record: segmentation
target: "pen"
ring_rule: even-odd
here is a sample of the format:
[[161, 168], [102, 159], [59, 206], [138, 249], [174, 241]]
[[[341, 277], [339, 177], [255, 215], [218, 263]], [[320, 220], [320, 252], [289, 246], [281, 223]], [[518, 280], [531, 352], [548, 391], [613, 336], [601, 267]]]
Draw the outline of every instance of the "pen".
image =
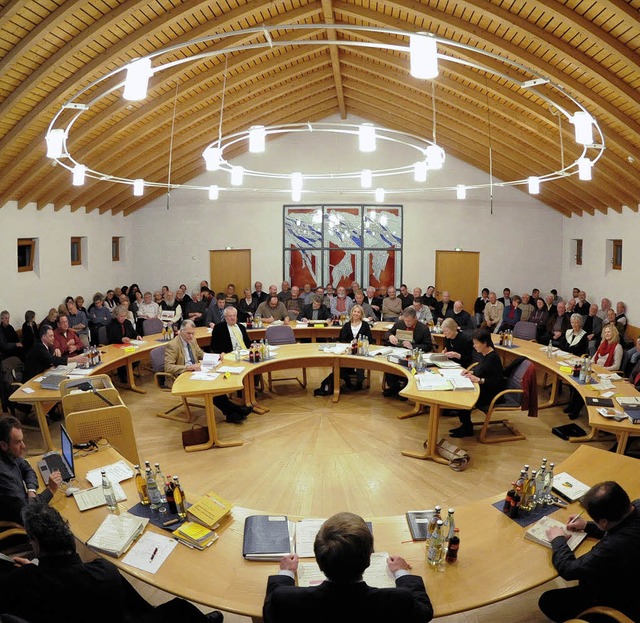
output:
[[580, 518], [584, 512], [584, 510], [583, 510], [569, 522], [569, 524], [573, 524], [576, 520]]
[[154, 561], [153, 560], [158, 551], [158, 548], [156, 547], [153, 552], [150, 558], [150, 561]]

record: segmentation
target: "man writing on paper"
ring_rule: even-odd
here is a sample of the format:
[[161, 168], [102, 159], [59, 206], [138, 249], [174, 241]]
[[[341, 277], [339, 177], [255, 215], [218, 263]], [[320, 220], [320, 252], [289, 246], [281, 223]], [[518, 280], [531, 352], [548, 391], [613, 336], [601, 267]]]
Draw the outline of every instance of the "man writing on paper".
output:
[[75, 539], [68, 524], [56, 510], [40, 503], [34, 503], [24, 509], [22, 515], [24, 525], [38, 561], [38, 565], [25, 558], [13, 558], [18, 566], [2, 576], [3, 590], [0, 596], [0, 611], [24, 618], [31, 623], [63, 622], [68, 623], [123, 623], [133, 621], [137, 623], [188, 623], [223, 622], [223, 615], [217, 610], [205, 616], [192, 604], [178, 597], [155, 608], [146, 602], [124, 578], [112, 562], [99, 558], [85, 564], [76, 552]]
[[577, 558], [567, 545], [565, 531], [559, 528], [547, 529], [547, 536], [551, 542], [553, 552], [552, 563], [564, 580], [578, 580], [578, 586], [547, 591], [540, 597], [539, 606], [543, 613], [553, 621], [561, 622], [575, 618], [581, 612], [593, 606], [608, 606], [619, 610], [635, 621], [640, 621], [640, 564], [640, 499], [631, 502], [627, 494], [617, 482], [607, 481], [594, 486], [583, 496], [582, 503], [592, 520], [588, 522], [580, 516], [571, 515], [566, 527], [570, 531], [586, 531], [589, 536], [600, 539], [591, 551]]
[[370, 623], [388, 623], [395, 620], [404, 623], [426, 623], [433, 618], [433, 610], [422, 579], [409, 573], [411, 566], [400, 556], [390, 556], [387, 562], [389, 569], [395, 577], [396, 588], [376, 588], [368, 586], [363, 580], [363, 573], [370, 565], [370, 558], [373, 551], [373, 537], [367, 525], [361, 517], [347, 512], [335, 514], [325, 521], [315, 539], [314, 548], [317, 563], [327, 578], [321, 585], [312, 587], [295, 587], [294, 575], [298, 567], [298, 555], [286, 555], [281, 559], [279, 575], [269, 576], [263, 611], [264, 623], [352, 623], [360, 621]]
[[[190, 320], [183, 320], [178, 336], [166, 344], [165, 351], [165, 372], [177, 377], [185, 371], [199, 371], [204, 354], [195, 338], [195, 323]], [[225, 395], [214, 397], [213, 402], [224, 414], [227, 422], [240, 423], [253, 410], [249, 407], [239, 406], [234, 403]]]
[[[429, 327], [417, 321], [416, 311], [412, 305], [403, 310], [401, 317], [386, 334], [385, 341], [391, 346], [409, 349], [419, 349], [425, 352], [432, 352], [433, 346]], [[388, 388], [383, 391], [383, 396], [388, 397], [395, 397], [400, 400], [407, 400], [398, 394], [406, 384], [406, 378], [391, 374], [385, 374], [385, 380]]]
[[48, 503], [62, 481], [60, 471], [55, 471], [51, 474], [48, 485], [42, 493], [37, 494], [38, 484], [37, 476], [29, 464], [23, 457], [26, 448], [23, 436], [22, 425], [18, 419], [10, 416], [0, 418], [0, 520], [9, 521], [20, 523], [20, 514], [23, 507], [29, 502], [37, 498], [44, 503]]

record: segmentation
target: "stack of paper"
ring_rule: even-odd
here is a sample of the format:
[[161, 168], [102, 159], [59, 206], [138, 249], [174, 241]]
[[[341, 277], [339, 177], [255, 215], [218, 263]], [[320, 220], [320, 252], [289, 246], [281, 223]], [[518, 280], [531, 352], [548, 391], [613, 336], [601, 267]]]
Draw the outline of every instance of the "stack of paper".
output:
[[124, 512], [119, 515], [111, 514], [107, 516], [93, 536], [87, 541], [87, 545], [92, 548], [111, 556], [118, 557], [124, 553], [144, 530], [148, 522], [148, 519], [137, 517]]
[[[387, 552], [376, 552], [371, 555], [371, 564], [365, 571], [363, 575], [364, 581], [370, 586], [380, 588], [391, 588], [396, 586], [394, 576], [388, 569], [387, 560], [389, 556]], [[298, 585], [299, 587], [317, 586], [326, 580], [326, 578], [320, 569], [316, 562], [300, 562], [297, 569]]]
[[217, 540], [218, 535], [208, 528], [198, 523], [188, 521], [172, 532], [175, 538], [180, 542], [192, 548], [203, 550]]
[[453, 384], [444, 377], [439, 374], [427, 373], [422, 374], [418, 374], [415, 376], [418, 389], [424, 391], [444, 391], [453, 389]]

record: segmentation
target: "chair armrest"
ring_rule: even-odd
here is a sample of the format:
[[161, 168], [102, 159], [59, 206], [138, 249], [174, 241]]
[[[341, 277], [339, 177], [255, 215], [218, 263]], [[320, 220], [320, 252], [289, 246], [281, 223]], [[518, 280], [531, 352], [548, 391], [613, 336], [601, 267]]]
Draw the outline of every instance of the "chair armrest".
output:
[[169, 373], [165, 372], [155, 372], [154, 375], [154, 379], [157, 388], [163, 391], [170, 391], [170, 388], [162, 387], [159, 382], [160, 378], [165, 379], [175, 380], [175, 376]]
[[510, 394], [522, 394], [525, 392], [521, 389], [508, 389], [502, 391], [496, 395], [490, 403], [488, 413], [491, 413], [494, 409], [498, 400], [503, 397]]
[[631, 619], [616, 609], [604, 606], [595, 606], [583, 612], [578, 616], [582, 617], [588, 614], [602, 614], [607, 616], [619, 623], [634, 623]]

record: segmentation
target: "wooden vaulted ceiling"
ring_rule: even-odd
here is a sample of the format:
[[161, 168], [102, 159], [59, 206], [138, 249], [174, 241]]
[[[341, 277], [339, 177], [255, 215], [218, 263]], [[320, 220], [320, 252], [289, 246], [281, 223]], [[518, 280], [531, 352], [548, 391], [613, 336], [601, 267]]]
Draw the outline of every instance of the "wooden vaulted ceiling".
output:
[[[44, 137], [49, 123], [62, 104], [86, 85], [133, 58], [217, 32], [229, 32], [263, 24], [283, 27], [273, 37], [317, 40], [317, 45], [242, 51], [229, 55], [223, 126], [224, 134], [246, 129], [252, 124], [316, 121], [336, 114], [361, 116], [386, 127], [412, 132], [431, 127], [431, 83], [410, 79], [406, 54], [378, 49], [326, 46], [327, 38], [348, 39], [353, 33], [319, 27], [323, 24], [362, 25], [428, 32], [500, 54], [546, 75], [577, 99], [599, 122], [608, 145], [589, 182], [580, 182], [575, 176], [543, 184], [539, 199], [566, 216], [621, 210], [625, 206], [637, 211], [640, 198], [640, 0], [232, 0], [0, 0], [0, 206], [15, 199], [21, 208], [32, 202], [40, 209], [47, 205], [129, 214], [166, 191], [147, 188], [144, 197], [134, 197], [129, 186], [91, 180], [81, 187], [72, 187], [69, 172], [46, 158]], [[147, 100], [132, 105], [115, 92], [79, 120], [68, 144], [75, 158], [102, 172], [157, 181], [167, 181], [169, 144], [173, 134], [171, 182], [184, 183], [205, 171], [201, 154], [218, 124], [224, 72], [224, 61], [219, 58], [178, 66], [166, 81], [151, 81]], [[545, 111], [527, 94], [502, 81], [458, 65], [448, 65], [435, 81], [438, 143], [454, 156], [501, 179], [520, 179], [540, 171], [540, 163], [548, 163], [549, 171], [560, 168], [559, 133], [562, 137], [568, 163], [577, 157], [572, 127]], [[287, 23], [319, 24], [306, 31], [287, 32]], [[361, 39], [389, 42], [392, 36], [368, 33]]]

